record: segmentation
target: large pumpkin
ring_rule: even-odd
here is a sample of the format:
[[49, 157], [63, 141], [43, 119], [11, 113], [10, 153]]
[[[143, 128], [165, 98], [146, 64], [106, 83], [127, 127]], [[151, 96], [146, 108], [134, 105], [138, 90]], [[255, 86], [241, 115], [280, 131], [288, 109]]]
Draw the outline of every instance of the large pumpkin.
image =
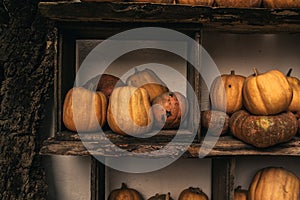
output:
[[173, 200], [173, 199], [170, 194], [170, 192], [166, 194], [156, 194], [156, 195], [149, 198], [148, 200]]
[[187, 100], [181, 93], [177, 92], [166, 92], [159, 96], [154, 99], [152, 103], [152, 108], [155, 120], [155, 124], [156, 128], [172, 129], [177, 128], [181, 125], [179, 124], [186, 119], [188, 111], [188, 102]]
[[269, 147], [281, 143], [286, 142], [292, 139], [296, 135], [298, 128], [298, 123], [296, 117], [290, 112], [282, 113], [277, 115], [271, 116], [261, 116], [251, 115], [248, 111], [240, 110], [233, 114], [230, 118], [229, 126], [232, 134], [236, 137], [243, 141], [256, 147], [263, 148]]
[[141, 194], [136, 190], [132, 188], [128, 188], [125, 183], [122, 183], [122, 184], [121, 188], [113, 190], [109, 195], [108, 200], [143, 200], [143, 198]]
[[215, 0], [215, 4], [216, 2], [217, 6], [224, 7], [242, 8], [261, 7], [262, 0]]
[[229, 124], [229, 117], [225, 112], [219, 111], [209, 110], [205, 110], [207, 111], [201, 111], [201, 126], [204, 130], [205, 131], [210, 130], [210, 134], [214, 136], [221, 136], [226, 134], [228, 130]]
[[212, 108], [215, 110], [225, 111], [227, 114], [231, 114], [238, 110], [242, 109], [242, 90], [245, 79], [245, 77], [240, 75], [235, 75], [235, 71], [231, 71], [231, 74], [224, 74], [216, 78], [213, 82], [211, 86], [210, 93]]
[[292, 99], [293, 92], [287, 79], [285, 75], [281, 72], [277, 70], [272, 70], [262, 74], [258, 74], [257, 70], [255, 68], [255, 74], [248, 77], [245, 81], [243, 88], [243, 95], [244, 105], [247, 109], [247, 110], [253, 114], [260, 115], [274, 115], [282, 112], [287, 110], [289, 106]]
[[178, 4], [182, 4], [195, 5], [210, 6], [212, 6], [214, 2], [214, 0], [176, 0], [177, 5]]
[[248, 192], [247, 190], [243, 189], [241, 189], [241, 186], [238, 186], [234, 191], [234, 200], [247, 200]]
[[292, 101], [291, 102], [288, 108], [288, 110], [294, 113], [296, 113], [297, 117], [300, 117], [300, 80], [298, 78], [290, 76], [292, 71], [292, 69], [291, 68], [287, 74], [287, 79], [292, 89], [293, 93]]
[[145, 133], [150, 131], [153, 123], [152, 116], [151, 106], [149, 100], [149, 96], [146, 90], [142, 88], [138, 88], [129, 86], [125, 86], [123, 87], [119, 87], [114, 89], [110, 97], [108, 108], [107, 119], [109, 126], [115, 133], [124, 134], [137, 135]]
[[283, 168], [277, 167], [268, 167], [260, 170], [256, 173], [249, 187], [248, 200], [299, 200], [300, 196], [299, 194], [300, 192], [299, 187], [300, 189], [300, 181], [298, 177], [293, 173]]
[[263, 0], [263, 3], [264, 7], [271, 8], [299, 8], [300, 6], [300, 1], [296, 0]]
[[107, 100], [105, 95], [101, 92], [96, 92], [90, 91], [82, 87], [77, 87], [69, 90], [65, 98], [63, 106], [63, 122], [67, 129], [74, 131], [88, 132], [97, 130], [105, 124], [106, 120]]
[[180, 194], [178, 200], [208, 200], [208, 196], [199, 188], [196, 188], [190, 187], [188, 188], [183, 190]]

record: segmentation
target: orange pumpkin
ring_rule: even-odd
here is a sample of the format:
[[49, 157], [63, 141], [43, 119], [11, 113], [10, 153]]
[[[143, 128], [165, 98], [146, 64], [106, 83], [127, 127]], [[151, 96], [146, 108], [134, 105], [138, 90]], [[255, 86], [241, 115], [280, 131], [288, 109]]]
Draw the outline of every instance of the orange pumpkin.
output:
[[219, 111], [209, 110], [205, 110], [207, 111], [201, 111], [201, 126], [204, 130], [206, 133], [208, 129], [210, 130], [210, 134], [214, 136], [222, 136], [226, 134], [228, 130], [229, 124], [229, 117], [225, 112]]
[[216, 2], [217, 6], [224, 7], [241, 8], [261, 7], [262, 0], [215, 0], [215, 4]]
[[234, 191], [234, 200], [247, 200], [248, 191], [240, 188], [242, 187], [240, 186], [238, 186]]
[[[90, 91], [82, 87], [77, 87], [69, 90], [65, 98], [63, 106], [63, 122], [67, 129], [74, 131], [79, 131], [83, 132], [96, 131], [105, 124], [106, 120], [107, 100], [105, 96], [102, 92], [96, 92]], [[72, 107], [76, 105], [76, 108]]]
[[163, 194], [159, 195], [161, 194], [157, 194], [154, 196], [149, 198], [148, 200], [173, 200], [173, 199], [170, 194], [170, 192], [166, 194]]
[[195, 5], [210, 6], [212, 6], [214, 2], [214, 0], [176, 0], [177, 5], [178, 4], [182, 4]]
[[292, 69], [291, 68], [287, 74], [287, 79], [292, 89], [293, 93], [292, 101], [291, 102], [288, 108], [288, 110], [296, 114], [297, 117], [300, 117], [300, 80], [298, 78], [290, 76], [292, 71]]
[[121, 188], [113, 190], [109, 195], [108, 200], [143, 200], [143, 198], [141, 194], [136, 190], [132, 188], [128, 188], [125, 183], [122, 183], [122, 184]]
[[181, 192], [179, 197], [178, 200], [208, 200], [208, 196], [199, 188], [196, 188], [190, 187], [186, 189]]
[[263, 0], [263, 3], [264, 7], [269, 8], [299, 8], [300, 6], [300, 1], [296, 0]]

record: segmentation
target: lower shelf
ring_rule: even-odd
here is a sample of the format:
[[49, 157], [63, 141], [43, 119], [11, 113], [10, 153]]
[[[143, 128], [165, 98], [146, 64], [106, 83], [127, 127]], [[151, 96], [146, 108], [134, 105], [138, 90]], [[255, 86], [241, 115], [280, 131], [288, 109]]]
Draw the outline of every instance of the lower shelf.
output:
[[[286, 143], [263, 149], [259, 149], [238, 140], [230, 136], [220, 137], [214, 145], [214, 141], [208, 142], [202, 138], [198, 141], [191, 138], [192, 134], [188, 131], [180, 131], [178, 138], [174, 138], [174, 131], [163, 131], [160, 135], [146, 139], [117, 135], [111, 132], [107, 132], [104, 137], [95, 133], [82, 136], [75, 133], [67, 132], [58, 133], [55, 137], [51, 137], [45, 141], [40, 151], [40, 155], [61, 155], [84, 156], [91, 155], [111, 157], [124, 156], [126, 151], [126, 156], [131, 155], [146, 157], [168, 157], [177, 156], [182, 153], [182, 157], [189, 158], [197, 158], [200, 156], [207, 155], [204, 157], [232, 156], [257, 155], [284, 156], [300, 156], [300, 138], [296, 137]], [[157, 150], [164, 150], [158, 155]], [[115, 145], [119, 147], [117, 151], [116, 150]], [[211, 149], [211, 144], [214, 147]], [[168, 147], [164, 148], [167, 145], [168, 143]]]

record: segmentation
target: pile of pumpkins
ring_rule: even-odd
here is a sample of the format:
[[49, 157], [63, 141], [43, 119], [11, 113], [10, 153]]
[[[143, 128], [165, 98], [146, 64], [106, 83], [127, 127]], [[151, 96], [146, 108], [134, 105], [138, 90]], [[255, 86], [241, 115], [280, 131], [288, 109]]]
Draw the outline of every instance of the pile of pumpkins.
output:
[[136, 69], [134, 74], [128, 77], [125, 84], [118, 77], [108, 74], [102, 74], [95, 77], [90, 80], [81, 87], [75, 87], [69, 90], [64, 100], [62, 117], [65, 127], [71, 131], [86, 132], [96, 132], [108, 122], [110, 129], [114, 132], [118, 134], [124, 135], [128, 134], [133, 135], [140, 135], [149, 132], [154, 129], [160, 130], [163, 129], [177, 129], [183, 121], [187, 118], [188, 110], [188, 101], [186, 97], [179, 92], [171, 92], [163, 81], [151, 69], [146, 69], [139, 71]]
[[256, 147], [263, 148], [268, 147], [291, 140], [297, 133], [299, 125], [297, 118], [300, 116], [300, 82], [298, 78], [290, 76], [291, 68], [286, 76], [280, 70], [271, 70], [261, 74], [254, 68], [254, 74], [247, 77], [236, 75], [233, 70], [230, 75], [224, 74], [216, 78], [211, 85], [210, 96], [212, 110], [204, 111], [201, 114], [201, 123], [203, 128], [208, 129], [212, 132], [216, 129], [222, 128], [221, 135], [225, 134], [229, 128], [232, 135], [241, 140]]

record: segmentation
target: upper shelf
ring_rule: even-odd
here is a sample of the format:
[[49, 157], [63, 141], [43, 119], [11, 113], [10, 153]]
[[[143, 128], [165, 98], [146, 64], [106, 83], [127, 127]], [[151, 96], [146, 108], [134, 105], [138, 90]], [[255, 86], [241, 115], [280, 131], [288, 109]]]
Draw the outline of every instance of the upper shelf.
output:
[[300, 9], [277, 9], [255, 8], [221, 8], [183, 5], [142, 3], [130, 3], [120, 2], [116, 3], [108, 2], [40, 2], [39, 9], [42, 15], [53, 20], [61, 22], [85, 22], [92, 23], [96, 22], [107, 23], [149, 23], [172, 24], [179, 23], [184, 25], [189, 24], [199, 28], [200, 25], [208, 30], [226, 31], [233, 32], [300, 32]]

